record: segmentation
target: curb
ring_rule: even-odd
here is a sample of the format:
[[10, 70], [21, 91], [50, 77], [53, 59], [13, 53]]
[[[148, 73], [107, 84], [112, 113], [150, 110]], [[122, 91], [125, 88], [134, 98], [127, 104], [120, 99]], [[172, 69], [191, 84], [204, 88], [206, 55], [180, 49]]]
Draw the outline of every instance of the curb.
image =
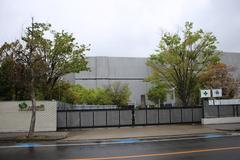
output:
[[222, 128], [218, 128], [215, 130], [223, 131], [227, 131], [232, 132], [237, 131], [235, 132], [240, 131], [240, 128], [226, 129]]
[[55, 141], [62, 140], [68, 137], [68, 133], [58, 136], [50, 135], [52, 136], [44, 135], [36, 135], [36, 137], [28, 138], [25, 137], [27, 136], [17, 136], [1, 137], [0, 139], [0, 143], [13, 142], [38, 142], [51, 141]]
[[113, 138], [99, 139], [95, 139], [79, 140], [60, 140], [56, 142], [61, 143], [74, 143], [72, 142], [81, 143], [95, 143], [108, 142], [120, 140], [134, 139], [141, 140], [150, 140], [163, 139], [167, 139], [182, 138], [193, 137], [197, 137], [211, 135], [229, 135], [228, 133], [224, 132], [211, 132], [207, 133], [203, 133], [189, 134], [175, 135], [167, 136], [169, 135], [159, 136], [149, 136], [135, 137]]

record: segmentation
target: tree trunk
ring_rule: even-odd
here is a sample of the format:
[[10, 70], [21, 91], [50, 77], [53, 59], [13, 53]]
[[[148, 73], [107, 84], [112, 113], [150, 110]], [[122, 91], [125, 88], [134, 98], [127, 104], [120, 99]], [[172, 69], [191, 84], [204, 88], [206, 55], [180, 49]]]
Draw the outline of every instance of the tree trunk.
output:
[[177, 90], [178, 92], [179, 97], [182, 104], [182, 107], [188, 107], [189, 103], [189, 94], [188, 96], [185, 89], [181, 89], [181, 88]]
[[32, 113], [30, 126], [28, 134], [28, 138], [29, 137], [34, 135], [35, 128], [36, 114], [36, 99], [35, 94], [34, 81], [35, 81], [33, 72], [34, 72], [32, 68], [31, 67], [32, 80], [31, 78], [30, 89], [31, 96], [32, 108]]

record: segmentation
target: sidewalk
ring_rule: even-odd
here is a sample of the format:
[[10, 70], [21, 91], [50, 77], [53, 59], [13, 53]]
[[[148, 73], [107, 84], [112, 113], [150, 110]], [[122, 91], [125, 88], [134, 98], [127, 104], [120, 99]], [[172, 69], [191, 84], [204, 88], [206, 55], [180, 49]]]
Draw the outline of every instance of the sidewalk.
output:
[[160, 138], [185, 136], [189, 136], [201, 134], [222, 133], [237, 131], [240, 131], [240, 123], [235, 124], [224, 124], [210, 125], [190, 124], [162, 125], [154, 126], [124, 127], [120, 128], [116, 127], [112, 128], [100, 128], [78, 129], [74, 129], [66, 131], [50, 132], [36, 132], [35, 135], [36, 137], [32, 139], [23, 139], [28, 133], [0, 133], [0, 142], [13, 141], [19, 142], [20, 141], [47, 141], [70, 142], [74, 142], [98, 141], [114, 139], [138, 138], [140, 139], [153, 138]]
[[71, 130], [68, 135], [68, 137], [63, 141], [83, 141], [90, 140], [88, 141], [94, 140], [113, 139], [134, 138], [141, 138], [154, 137], [175, 136], [198, 134], [223, 132], [218, 130], [214, 128], [208, 127], [201, 125], [193, 125], [189, 124], [191, 125], [170, 125], [150, 126], [134, 127], [112, 128], [98, 128], [75, 130]]

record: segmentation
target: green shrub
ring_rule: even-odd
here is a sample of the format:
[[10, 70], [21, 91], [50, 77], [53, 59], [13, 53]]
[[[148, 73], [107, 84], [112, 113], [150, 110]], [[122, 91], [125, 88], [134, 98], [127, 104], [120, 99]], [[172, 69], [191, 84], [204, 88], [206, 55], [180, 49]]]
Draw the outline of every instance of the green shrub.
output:
[[131, 94], [130, 90], [129, 89], [127, 84], [122, 84], [119, 82], [115, 82], [117, 83], [114, 83], [110, 85], [106, 88], [106, 93], [109, 98], [110, 96], [110, 98], [112, 102], [112, 104], [119, 106], [119, 107], [128, 105], [129, 98]]

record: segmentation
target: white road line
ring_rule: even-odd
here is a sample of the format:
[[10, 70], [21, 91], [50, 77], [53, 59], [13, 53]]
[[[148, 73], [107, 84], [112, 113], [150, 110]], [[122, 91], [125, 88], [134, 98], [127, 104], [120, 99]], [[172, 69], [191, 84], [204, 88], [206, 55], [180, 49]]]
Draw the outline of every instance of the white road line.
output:
[[160, 142], [173, 141], [190, 140], [201, 139], [218, 138], [223, 137], [227, 137], [240, 136], [238, 135], [217, 135], [214, 137], [215, 136], [209, 137], [204, 136], [196, 137], [188, 137], [174, 138], [158, 139], [146, 140], [141, 140], [134, 142], [121, 142], [121, 139], [119, 139], [119, 141], [116, 140], [108, 142], [93, 143], [95, 142], [89, 143], [72, 143], [54, 144], [38, 144], [24, 143], [15, 145], [5, 146], [0, 146], [0, 149], [20, 148], [32, 148], [49, 147], [57, 147], [74, 146], [84, 146], [101, 145], [106, 145], [121, 144], [125, 144], [142, 143]]

